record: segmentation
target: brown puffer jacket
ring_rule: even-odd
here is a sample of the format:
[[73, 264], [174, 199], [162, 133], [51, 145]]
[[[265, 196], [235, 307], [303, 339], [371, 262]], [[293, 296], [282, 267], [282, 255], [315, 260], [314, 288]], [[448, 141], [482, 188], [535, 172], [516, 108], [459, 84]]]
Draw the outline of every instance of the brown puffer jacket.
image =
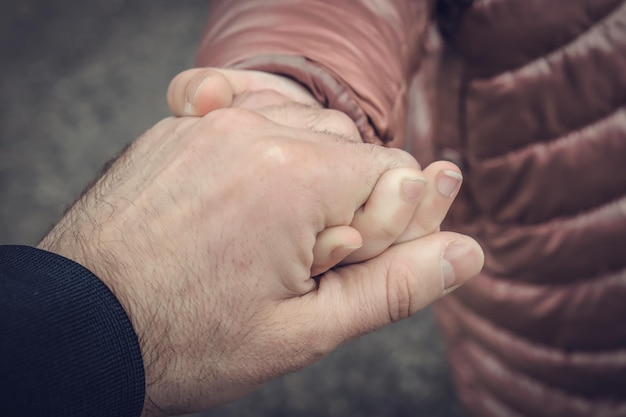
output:
[[354, 119], [366, 140], [410, 149], [421, 162], [443, 157], [459, 163], [465, 175], [464, 187], [449, 216], [447, 227], [476, 237], [487, 253], [485, 271], [468, 285], [440, 301], [435, 308], [448, 343], [449, 356], [460, 398], [470, 416], [607, 416], [626, 416], [626, 2], [622, 0], [488, 0], [478, 1], [379, 0], [343, 1], [287, 0], [227, 1], [213, 2], [209, 26], [198, 55], [198, 65], [259, 69], [286, 75], [303, 83], [324, 105], [344, 111]]

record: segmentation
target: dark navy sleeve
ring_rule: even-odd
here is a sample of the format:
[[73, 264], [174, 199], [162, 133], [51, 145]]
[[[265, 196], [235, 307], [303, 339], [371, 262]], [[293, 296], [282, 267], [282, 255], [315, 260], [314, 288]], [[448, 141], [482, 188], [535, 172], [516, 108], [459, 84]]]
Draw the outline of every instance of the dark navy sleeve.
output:
[[91, 417], [135, 417], [141, 414], [145, 392], [145, 376], [138, 338], [124, 309], [111, 291], [91, 272], [77, 263], [55, 254], [24, 246], [0, 246], [0, 416]]

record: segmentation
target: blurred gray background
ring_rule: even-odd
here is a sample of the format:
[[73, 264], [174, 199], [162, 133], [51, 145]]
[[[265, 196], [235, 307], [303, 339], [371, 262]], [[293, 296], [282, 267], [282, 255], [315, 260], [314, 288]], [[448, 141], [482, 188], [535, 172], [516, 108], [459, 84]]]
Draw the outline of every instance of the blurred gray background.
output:
[[[0, 244], [21, 244], [34, 245], [105, 162], [146, 129], [168, 114], [164, 93], [170, 80], [177, 72], [192, 66], [195, 49], [202, 33], [207, 13], [206, 0], [173, 1], [169, 0], [132, 1], [108, 0], [76, 1], [22, 0], [18, 2], [3, 2], [0, 18], [0, 212]], [[347, 344], [309, 369], [277, 380], [245, 398], [202, 415], [207, 416], [461, 416], [453, 392], [442, 350], [442, 343], [428, 309], [411, 319]]]

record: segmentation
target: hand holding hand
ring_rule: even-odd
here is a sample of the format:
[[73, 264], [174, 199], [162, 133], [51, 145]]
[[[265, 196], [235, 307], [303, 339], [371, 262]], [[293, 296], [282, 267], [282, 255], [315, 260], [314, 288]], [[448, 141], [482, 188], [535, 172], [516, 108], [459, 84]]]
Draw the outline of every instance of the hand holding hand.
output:
[[338, 268], [312, 280], [311, 272], [316, 236], [325, 229], [351, 225], [355, 211], [364, 204], [378, 180], [396, 169], [406, 169], [409, 158], [401, 151], [336, 139], [335, 135], [313, 132], [303, 126], [320, 110], [295, 105], [288, 110], [292, 127], [280, 125], [250, 111], [235, 109], [218, 110], [202, 118], [165, 119], [134, 143], [72, 208], [39, 246], [86, 265], [108, 285], [125, 307], [140, 338], [147, 379], [147, 400], [143, 415], [179, 414], [209, 408], [236, 398], [275, 377], [310, 364], [350, 338], [409, 316], [477, 273], [482, 266], [482, 251], [473, 239], [453, 233], [437, 233], [395, 246], [368, 262]]
[[[340, 263], [345, 264], [355, 263], [375, 257], [392, 245], [413, 240], [437, 231], [461, 185], [462, 176], [458, 168], [452, 162], [438, 161], [421, 171], [416, 161], [412, 161], [409, 169], [390, 172], [381, 178], [365, 205], [358, 210], [350, 228], [327, 229], [318, 236], [313, 267], [314, 274], [323, 272], [338, 263], [338, 254], [347, 255]], [[259, 113], [277, 122], [290, 125], [291, 121], [288, 112], [275, 110], [288, 103], [300, 103], [304, 105], [322, 108], [313, 96], [300, 84], [285, 77], [258, 71], [205, 68], [197, 68], [182, 72], [171, 81], [167, 96], [170, 108], [176, 116], [202, 116], [220, 108], [229, 107], [245, 108]], [[324, 117], [309, 120], [305, 126], [313, 130], [333, 133], [345, 140], [362, 142], [359, 132], [353, 122], [343, 113], [333, 110], [317, 113]], [[337, 247], [352, 248], [353, 252], [343, 250], [332, 252]]]

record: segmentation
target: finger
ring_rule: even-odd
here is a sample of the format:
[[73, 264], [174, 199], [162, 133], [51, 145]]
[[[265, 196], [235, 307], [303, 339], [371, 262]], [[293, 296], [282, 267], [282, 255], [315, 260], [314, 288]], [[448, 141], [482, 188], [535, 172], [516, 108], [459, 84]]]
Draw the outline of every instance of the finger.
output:
[[177, 75], [170, 83], [167, 94], [167, 99], [170, 109], [175, 116], [203, 116], [214, 110], [230, 106], [236, 93], [228, 80], [221, 72], [208, 68], [199, 68], [185, 71]]
[[333, 136], [338, 139], [356, 142], [363, 142], [359, 131], [351, 118], [341, 111], [330, 109], [325, 109], [297, 103], [289, 102], [287, 103], [279, 104], [266, 107], [257, 108], [256, 111], [276, 123], [291, 127], [297, 129], [306, 129], [315, 132], [324, 133]]
[[179, 116], [203, 116], [216, 109], [230, 106], [235, 98], [240, 95], [267, 90], [272, 90], [288, 98], [292, 101], [319, 107], [317, 100], [300, 84], [286, 77], [259, 71], [224, 69], [212, 68], [196, 68], [181, 72], [170, 83], [167, 94], [168, 104], [173, 114]]
[[439, 161], [431, 164], [424, 170], [424, 174], [427, 180], [427, 186], [411, 220], [402, 234], [400, 235], [395, 243], [400, 243], [416, 239], [439, 230], [439, 228], [456, 196], [461, 186], [462, 180], [462, 175], [459, 168], [451, 162], [445, 161]]
[[[309, 155], [313, 155], [319, 151], [319, 156], [308, 161], [322, 161], [315, 164], [307, 164], [308, 157], [295, 155], [292, 159], [299, 162], [299, 174], [307, 177], [301, 179], [302, 183], [310, 184], [304, 189], [303, 197], [313, 192], [322, 203], [325, 210], [317, 210], [317, 215], [325, 215], [323, 223], [324, 227], [342, 225], [351, 225], [356, 213], [367, 201], [380, 177], [390, 169], [405, 167], [417, 169], [417, 162], [409, 154], [398, 149], [392, 149], [370, 144], [328, 139], [328, 135], [311, 133], [312, 139], [320, 142], [310, 144], [307, 149], [301, 149]], [[309, 140], [299, 140], [305, 143]], [[307, 135], [300, 135], [302, 139]]]
[[341, 264], [354, 263], [373, 258], [392, 245], [405, 230], [413, 218], [423, 191], [426, 187], [426, 179], [420, 170], [416, 168], [398, 168], [386, 172], [381, 176], [367, 202], [356, 214], [351, 224], [352, 227], [358, 230], [363, 239], [363, 246], [345, 258]]
[[338, 344], [391, 323], [411, 316], [479, 273], [483, 265], [484, 255], [479, 245], [469, 237], [450, 232], [439, 232], [413, 241], [394, 246], [379, 256], [366, 262], [342, 267], [329, 271], [321, 277], [318, 289], [294, 301], [292, 307], [305, 314], [306, 320], [304, 324], [310, 333], [308, 340], [315, 340], [320, 344], [309, 347], [323, 353], [334, 349]]
[[299, 129], [304, 129], [331, 134], [341, 139], [362, 142], [360, 133], [351, 118], [338, 110], [324, 109], [315, 101], [300, 97], [302, 95], [293, 92], [298, 90], [289, 85], [292, 81], [286, 79], [278, 82], [272, 78], [277, 76], [254, 71], [222, 70], [211, 68], [199, 68], [185, 71], [179, 74], [171, 81], [167, 95], [168, 104], [172, 112], [178, 116], [203, 116], [217, 109], [234, 106], [256, 111], [276, 123]]
[[270, 106], [275, 106], [283, 104], [292, 103], [293, 101], [288, 97], [274, 90], [265, 89], [253, 92], [246, 92], [236, 95], [233, 100], [232, 105], [234, 107], [242, 108], [252, 110], [258, 110]]
[[347, 256], [362, 246], [363, 241], [358, 231], [352, 227], [346, 226], [337, 226], [324, 229], [324, 230], [318, 234], [313, 251], [314, 260], [311, 271], [311, 276], [316, 276], [330, 269], [336, 265]]
[[[245, 142], [244, 150], [249, 153], [250, 163], [258, 167], [259, 174], [266, 178], [273, 178], [277, 185], [286, 191], [269, 203], [279, 206], [290, 205], [302, 207], [302, 218], [307, 219], [307, 224], [314, 226], [314, 237], [326, 227], [343, 225], [348, 226], [352, 222], [355, 213], [367, 200], [380, 176], [389, 169], [400, 167], [416, 167], [417, 163], [413, 157], [401, 150], [382, 147], [377, 145], [338, 140], [331, 135], [279, 125], [253, 111], [231, 108], [215, 111], [197, 120], [192, 133], [204, 138], [209, 130], [212, 137]], [[212, 148], [212, 142], [204, 141], [204, 146]], [[252, 132], [258, 137], [251, 141]], [[310, 204], [311, 198], [319, 204]], [[235, 124], [239, 128], [232, 131]], [[208, 155], [212, 152], [205, 150]]]
[[[315, 153], [317, 148], [323, 153], [313, 160], [323, 161], [323, 164], [304, 165], [305, 158], [293, 158], [301, 161], [301, 173], [307, 176], [320, 200], [325, 203], [327, 215], [324, 226], [350, 225], [359, 209], [367, 202], [375, 186], [383, 174], [389, 170], [401, 167], [419, 169], [417, 162], [411, 155], [399, 149], [393, 149], [371, 144], [359, 143], [329, 139], [327, 134], [310, 134], [322, 146], [318, 148], [313, 144], [308, 154]], [[348, 207], [353, 208], [349, 217], [341, 217], [340, 213], [345, 215]]]

